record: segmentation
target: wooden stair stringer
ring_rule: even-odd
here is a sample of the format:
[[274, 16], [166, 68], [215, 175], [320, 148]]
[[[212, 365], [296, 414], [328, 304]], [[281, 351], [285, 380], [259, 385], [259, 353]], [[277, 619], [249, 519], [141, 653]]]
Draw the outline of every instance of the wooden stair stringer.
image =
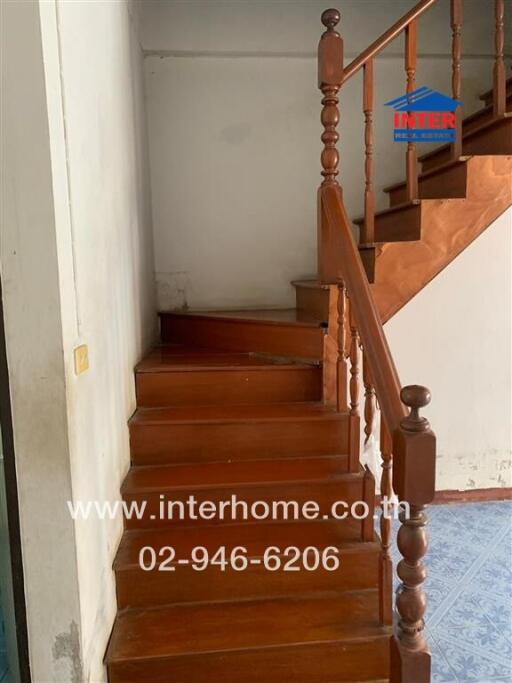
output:
[[468, 161], [468, 189], [466, 199], [438, 199], [422, 200], [422, 215], [421, 240], [415, 241], [382, 244], [377, 255], [375, 283], [370, 286], [383, 323], [387, 321], [449, 264], [508, 208], [512, 205], [512, 156], [473, 156]]

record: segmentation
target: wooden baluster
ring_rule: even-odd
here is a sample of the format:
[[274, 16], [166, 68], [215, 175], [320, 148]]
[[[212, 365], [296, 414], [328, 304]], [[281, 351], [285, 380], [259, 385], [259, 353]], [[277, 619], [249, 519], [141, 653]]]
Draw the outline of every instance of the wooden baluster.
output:
[[348, 369], [347, 371], [346, 341], [346, 308], [346, 289], [344, 283], [340, 282], [338, 286], [337, 313], [337, 408], [339, 412], [344, 412], [348, 410], [347, 395]]
[[374, 241], [374, 228], [375, 200], [373, 182], [373, 115], [374, 101], [373, 78], [373, 59], [371, 59], [364, 65], [363, 96], [363, 108], [365, 119], [365, 184], [364, 207], [364, 223], [360, 240], [360, 244], [372, 244]]
[[364, 431], [365, 433], [365, 443], [367, 443], [373, 431], [373, 427], [375, 414], [375, 393], [372, 381], [371, 379], [369, 365], [367, 357], [363, 350], [363, 381], [365, 393], [364, 413], [365, 423]]
[[[405, 67], [407, 79], [406, 94], [412, 93], [415, 89], [416, 62], [417, 48], [417, 24], [414, 19], [406, 28], [405, 47]], [[418, 198], [418, 181], [417, 164], [416, 147], [414, 142], [407, 142], [406, 163], [407, 193], [408, 202]]]
[[[462, 0], [451, 0], [451, 19], [452, 41], [452, 93], [453, 99], [460, 101], [461, 95], [461, 39], [462, 17]], [[457, 160], [462, 154], [462, 108], [458, 107], [455, 111], [455, 140], [452, 146], [452, 158]]]
[[349, 383], [350, 393], [350, 416], [359, 416], [359, 334], [355, 320], [353, 308], [351, 304], [349, 308], [350, 332], [350, 379]]
[[424, 637], [424, 615], [426, 607], [426, 600], [423, 588], [426, 572], [422, 561], [427, 549], [425, 506], [432, 501], [435, 491], [435, 467], [436, 449], [435, 438], [426, 419], [419, 416], [419, 409], [430, 403], [430, 393], [426, 388], [418, 386], [408, 386], [401, 391], [401, 400], [411, 409], [409, 415], [403, 419], [393, 438], [393, 487], [400, 501], [408, 503], [410, 507], [409, 517], [403, 509], [399, 516], [401, 524], [397, 539], [398, 548], [403, 558], [398, 564], [397, 571], [401, 584], [397, 592], [396, 606], [399, 617], [398, 628], [391, 641], [391, 670], [390, 683], [430, 683], [430, 653]]
[[360, 468], [360, 423], [359, 400], [359, 390], [360, 368], [359, 364], [360, 348], [360, 337], [355, 318], [353, 304], [348, 300], [349, 339], [347, 340], [348, 356], [350, 363], [349, 395], [350, 399], [349, 424], [349, 472], [358, 472]]
[[495, 60], [493, 76], [493, 110], [494, 116], [503, 116], [506, 111], [506, 86], [504, 56], [504, 0], [495, 0]]
[[382, 462], [382, 470], [380, 486], [381, 500], [380, 532], [381, 538], [381, 553], [379, 567], [380, 611], [381, 624], [392, 624], [392, 562], [390, 550], [391, 546], [391, 525], [390, 508], [387, 509], [387, 515], [385, 515], [385, 501], [390, 501], [392, 497], [391, 475], [392, 467], [392, 440], [381, 413], [380, 438], [380, 447]]
[[322, 175], [324, 179], [321, 185], [337, 184], [336, 178], [338, 174], [339, 154], [336, 146], [339, 138], [337, 128], [339, 121], [338, 99], [337, 95], [342, 83], [343, 73], [343, 45], [340, 35], [334, 30], [340, 19], [340, 12], [335, 9], [329, 9], [322, 13], [321, 20], [326, 29], [321, 38], [318, 49], [319, 89], [323, 92], [321, 120], [324, 130], [321, 136], [324, 147], [321, 154]]

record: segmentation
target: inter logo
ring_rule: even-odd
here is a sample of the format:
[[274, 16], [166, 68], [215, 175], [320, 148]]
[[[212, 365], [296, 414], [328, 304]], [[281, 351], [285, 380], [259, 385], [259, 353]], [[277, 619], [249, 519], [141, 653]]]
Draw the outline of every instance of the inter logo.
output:
[[394, 126], [394, 141], [405, 142], [454, 142], [456, 134], [456, 118], [455, 111], [462, 103], [427, 87], [421, 87], [401, 97], [386, 102], [384, 106], [391, 106], [395, 110], [393, 122]]

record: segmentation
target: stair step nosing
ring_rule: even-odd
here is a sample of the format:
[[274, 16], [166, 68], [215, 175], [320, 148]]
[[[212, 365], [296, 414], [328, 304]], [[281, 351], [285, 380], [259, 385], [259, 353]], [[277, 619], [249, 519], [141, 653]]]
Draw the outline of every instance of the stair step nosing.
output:
[[317, 485], [327, 486], [336, 483], [344, 482], [351, 483], [363, 480], [363, 473], [356, 473], [345, 472], [337, 474], [324, 476], [320, 478], [310, 477], [298, 479], [270, 480], [248, 481], [239, 482], [230, 480], [222, 483], [206, 484], [197, 484], [195, 481], [180, 485], [146, 486], [135, 487], [122, 485], [121, 490], [121, 494], [160, 493], [171, 491], [217, 491], [236, 488], [250, 489], [263, 487], [271, 489], [278, 489], [284, 487], [302, 485]]
[[[377, 621], [373, 624], [366, 626], [367, 632], [360, 633], [354, 632], [341, 633], [336, 637], [313, 640], [295, 640], [284, 643], [257, 645], [246, 645], [237, 647], [211, 648], [200, 650], [186, 650], [173, 654], [149, 655], [139, 654], [112, 660], [107, 654], [107, 663], [112, 666], [118, 663], [168, 660], [172, 661], [186, 657], [199, 657], [211, 655], [229, 655], [247, 652], [260, 652], [280, 650], [285, 650], [290, 648], [309, 647], [340, 644], [353, 644], [363, 642], [370, 642], [384, 638], [388, 638], [391, 633], [391, 629], [380, 625]], [[361, 624], [356, 624], [355, 628], [361, 628]]]
[[170, 366], [164, 365], [160, 367], [142, 368], [135, 368], [136, 374], [167, 374], [187, 372], [193, 373], [212, 372], [259, 372], [263, 371], [267, 372], [276, 370], [281, 371], [295, 371], [293, 370], [305, 371], [318, 370], [320, 366], [316, 363], [279, 364], [273, 364], [264, 365], [217, 366], [212, 365], [196, 366], [189, 365], [179, 366]]
[[[303, 327], [321, 331], [324, 330], [325, 322], [318, 320], [307, 321], [275, 320], [261, 318], [231, 317], [228, 314], [222, 315], [198, 313], [193, 312], [189, 313], [181, 313], [161, 311], [157, 314], [161, 317], [164, 316], [177, 317], [192, 320], [212, 321], [217, 322], [223, 322], [227, 324], [244, 324], [274, 326], [289, 327], [294, 328], [299, 327]], [[273, 312], [269, 309], [269, 313]]]
[[[220, 425], [231, 424], [252, 424], [274, 422], [302, 422], [306, 421], [315, 422], [330, 421], [335, 422], [344, 420], [345, 414], [336, 413], [332, 414], [328, 413], [317, 415], [284, 416], [276, 417], [269, 416], [263, 417], [238, 417], [212, 418], [208, 419], [204, 418], [174, 419], [170, 418], [166, 419], [143, 419], [139, 416], [133, 417], [129, 420], [130, 425], [149, 426], [204, 425], [209, 425], [216, 424]], [[144, 410], [151, 410], [151, 408], [144, 408]], [[159, 410], [159, 408], [155, 408], [154, 410]]]

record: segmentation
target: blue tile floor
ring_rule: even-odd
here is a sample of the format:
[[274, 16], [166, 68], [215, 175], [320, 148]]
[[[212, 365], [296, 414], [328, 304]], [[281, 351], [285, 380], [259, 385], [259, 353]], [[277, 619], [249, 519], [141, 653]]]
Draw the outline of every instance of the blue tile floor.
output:
[[[432, 683], [512, 683], [512, 501], [501, 502], [457, 504], [432, 506], [428, 509], [430, 542], [426, 563], [428, 570], [426, 590], [428, 604], [426, 619], [427, 636], [432, 650]], [[398, 560], [398, 551], [393, 547], [394, 559]]]

